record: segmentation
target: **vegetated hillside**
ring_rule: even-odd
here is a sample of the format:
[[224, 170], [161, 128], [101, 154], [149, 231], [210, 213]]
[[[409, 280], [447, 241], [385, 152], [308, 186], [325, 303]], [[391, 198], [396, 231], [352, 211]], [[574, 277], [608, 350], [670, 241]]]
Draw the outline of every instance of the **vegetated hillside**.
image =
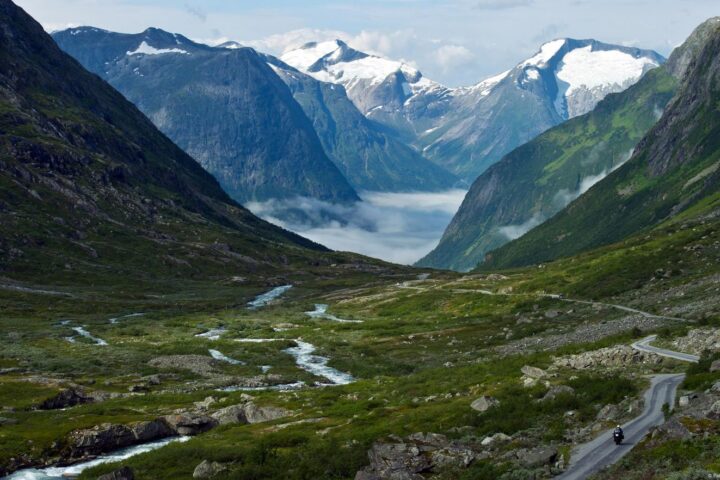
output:
[[426, 159], [419, 153], [390, 134], [385, 127], [365, 117], [349, 99], [343, 86], [319, 81], [268, 55], [267, 60], [293, 93], [294, 97], [311, 120], [325, 150], [351, 184], [356, 189], [376, 191], [431, 191], [451, 188], [458, 182], [458, 178], [445, 169]]
[[668, 62], [645, 75], [639, 82], [620, 93], [610, 95], [588, 114], [574, 118], [547, 131], [526, 144], [514, 150], [490, 168], [475, 181], [460, 208], [435, 249], [417, 264], [424, 266], [465, 270], [472, 269], [484, 259], [485, 254], [520, 236], [551, 217], [630, 158], [634, 147], [657, 121], [665, 107], [677, 90], [678, 81], [683, 78], [689, 61], [699, 50], [713, 26], [713, 21], [708, 21], [698, 27], [682, 46], [675, 49]]
[[228, 194], [240, 202], [304, 196], [335, 203], [349, 203], [360, 199], [325, 153], [311, 123], [286, 86], [257, 52], [248, 48], [230, 49], [209, 47], [157, 29], [149, 29], [139, 34], [120, 34], [89, 27], [55, 32], [54, 38], [63, 50], [74, 56], [87, 68], [108, 81], [149, 117], [156, 126], [214, 175]]
[[212, 176], [153, 126], [128, 100], [59, 49], [39, 24], [8, 0], [0, 2], [0, 216], [0, 272], [2, 286], [20, 280], [122, 285], [168, 277], [193, 278], [250, 274], [254, 279], [336, 260], [325, 259], [322, 247], [260, 220], [229, 198]]
[[661, 119], [639, 143], [632, 157], [627, 163], [604, 179], [550, 220], [525, 235], [488, 255], [484, 268], [522, 265], [546, 261], [617, 241], [627, 236], [660, 223], [695, 205], [711, 201], [720, 184], [720, 90], [720, 19], [712, 19], [708, 30], [707, 41], [689, 63], [686, 76], [676, 96], [667, 107]]

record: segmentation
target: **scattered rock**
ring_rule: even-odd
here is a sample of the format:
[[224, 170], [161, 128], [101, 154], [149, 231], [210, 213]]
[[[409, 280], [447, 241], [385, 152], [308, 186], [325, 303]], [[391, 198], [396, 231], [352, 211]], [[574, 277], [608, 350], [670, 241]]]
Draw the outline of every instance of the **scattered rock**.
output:
[[684, 395], [679, 398], [678, 403], [679, 407], [685, 407], [689, 406], [690, 402], [690, 397], [686, 395]]
[[699, 355], [707, 350], [716, 351], [720, 350], [720, 329], [710, 328], [703, 328], [699, 329], [694, 329], [688, 332], [686, 336], [675, 339], [672, 343], [672, 349], [678, 351]]
[[563, 357], [557, 358], [553, 361], [553, 366], [569, 368], [581, 370], [603, 367], [610, 368], [621, 368], [634, 365], [649, 364], [657, 364], [663, 360], [660, 356], [653, 354], [636, 350], [628, 346], [620, 345]]
[[267, 406], [263, 407], [258, 406], [251, 402], [229, 406], [219, 410], [211, 415], [220, 425], [233, 424], [259, 423], [289, 416], [293, 413], [281, 408]]
[[218, 362], [211, 357], [199, 355], [168, 355], [151, 359], [148, 363], [151, 366], [162, 369], [175, 369], [188, 370], [199, 375], [206, 376], [213, 376], [216, 372], [215, 367]]
[[521, 368], [521, 372], [527, 377], [534, 379], [539, 379], [544, 378], [547, 374], [545, 371], [537, 367], [526, 365]]
[[482, 396], [472, 402], [470, 406], [473, 410], [480, 412], [484, 412], [493, 407], [499, 405], [499, 401], [493, 397], [487, 396]]
[[552, 385], [546, 393], [541, 400], [542, 402], [551, 401], [561, 395], [565, 394], [569, 394], [571, 395], [575, 393], [575, 391], [572, 387], [565, 385]]
[[202, 401], [194, 402], [194, 406], [198, 409], [203, 411], [207, 411], [213, 404], [217, 402], [217, 398], [212, 396], [208, 396]]
[[602, 407], [596, 416], [596, 420], [603, 421], [611, 421], [617, 419], [621, 414], [621, 410], [619, 406], [613, 404], [609, 404]]
[[218, 425], [217, 420], [209, 416], [190, 413], [181, 413], [183, 414], [170, 415], [163, 417], [168, 424], [178, 435], [187, 436], [193, 436], [207, 431]]
[[720, 360], [716, 360], [711, 363], [711, 365], [709, 371], [712, 373], [719, 371], [720, 371]]
[[719, 401], [715, 401], [707, 412], [706, 415], [707, 417], [715, 420], [720, 419], [720, 399]]
[[535, 468], [556, 463], [558, 456], [558, 450], [553, 447], [536, 447], [536, 448], [516, 450], [515, 455], [519, 462], [523, 465], [530, 468]]
[[56, 395], [45, 400], [37, 406], [37, 409], [44, 410], [50, 410], [68, 408], [80, 404], [92, 402], [92, 399], [87, 397], [75, 389], [66, 389], [61, 391]]
[[484, 438], [481, 442], [481, 446], [490, 446], [497, 443], [510, 441], [511, 437], [502, 433], [496, 433], [496, 434]]
[[129, 467], [123, 467], [119, 469], [107, 474], [102, 475], [96, 479], [98, 480], [134, 480], [135, 478], [133, 470]]
[[204, 461], [197, 465], [193, 473], [193, 478], [197, 479], [201, 479], [210, 478], [228, 469], [224, 464], [216, 462], [209, 462], [208, 460], [204, 460]]
[[392, 442], [375, 442], [367, 454], [371, 465], [356, 473], [355, 480], [424, 480], [423, 473], [437, 472], [450, 468], [467, 468], [477, 457], [482, 456], [466, 445], [448, 440], [444, 435], [429, 433], [416, 433], [408, 436], [406, 440], [393, 436], [389, 437]]
[[545, 318], [549, 319], [553, 319], [558, 317], [560, 314], [560, 312], [556, 310], [549, 310], [544, 313]]

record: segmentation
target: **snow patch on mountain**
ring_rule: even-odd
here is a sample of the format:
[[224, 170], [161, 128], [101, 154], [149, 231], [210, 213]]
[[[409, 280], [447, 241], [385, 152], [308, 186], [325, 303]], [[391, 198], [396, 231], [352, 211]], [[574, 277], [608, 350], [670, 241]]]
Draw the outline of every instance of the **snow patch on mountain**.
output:
[[127, 51], [127, 55], [130, 56], [141, 54], [148, 55], [156, 55], [172, 53], [183, 54], [189, 55], [188, 51], [177, 48], [163, 49], [158, 49], [149, 45], [146, 41], [142, 41], [135, 51]]
[[520, 67], [534, 66], [539, 67], [545, 67], [550, 60], [555, 56], [566, 43], [566, 39], [558, 39], [546, 43], [542, 45], [540, 51], [534, 56], [520, 64]]
[[647, 69], [658, 65], [652, 59], [644, 57], [636, 58], [629, 54], [614, 50], [607, 50], [593, 51], [592, 46], [588, 46], [570, 51], [564, 56], [556, 76], [569, 85], [566, 94], [571, 94], [576, 90], [583, 87], [592, 88], [604, 85], [617, 85], [621, 87], [628, 82], [634, 83]]

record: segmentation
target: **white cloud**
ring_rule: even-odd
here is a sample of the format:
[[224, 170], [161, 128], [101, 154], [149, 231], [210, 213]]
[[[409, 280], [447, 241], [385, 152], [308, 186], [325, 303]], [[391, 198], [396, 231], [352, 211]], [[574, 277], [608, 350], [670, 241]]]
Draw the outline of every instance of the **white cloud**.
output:
[[[411, 264], [420, 259], [437, 245], [441, 236], [466, 194], [463, 189], [435, 193], [388, 193], [362, 192], [363, 202], [351, 207], [334, 205], [307, 198], [294, 199], [290, 201], [272, 201], [245, 205], [255, 214], [335, 250], [351, 251], [401, 264]], [[277, 213], [289, 207], [301, 209], [310, 220], [308, 224], [292, 224], [278, 220]], [[329, 212], [349, 220], [345, 225], [334, 221], [323, 223], [323, 216]]]
[[544, 221], [544, 217], [540, 214], [536, 214], [528, 220], [520, 224], [507, 225], [498, 229], [499, 233], [505, 236], [509, 240], [513, 240], [520, 237], [533, 228], [539, 225]]
[[461, 45], [444, 45], [435, 50], [433, 55], [438, 66], [445, 72], [447, 72], [454, 68], [464, 64], [474, 59], [474, 54], [467, 48]]

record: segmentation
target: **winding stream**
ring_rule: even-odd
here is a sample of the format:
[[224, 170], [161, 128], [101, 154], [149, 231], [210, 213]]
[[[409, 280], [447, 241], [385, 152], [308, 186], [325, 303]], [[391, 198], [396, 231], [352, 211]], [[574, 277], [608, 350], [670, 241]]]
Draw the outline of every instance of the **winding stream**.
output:
[[41, 469], [37, 469], [33, 468], [20, 470], [4, 478], [4, 480], [66, 480], [77, 476], [86, 469], [102, 464], [121, 461], [137, 455], [159, 449], [171, 443], [188, 441], [191, 437], [172, 437], [140, 445], [133, 446], [100, 456], [92, 460], [64, 467], [52, 467]]
[[240, 360], [234, 359], [225, 355], [219, 351], [212, 349], [208, 350], [213, 359], [223, 361], [230, 364], [237, 365], [245, 365], [246, 363]]
[[204, 338], [213, 341], [219, 340], [222, 335], [228, 331], [225, 327], [219, 327], [217, 328], [211, 329], [206, 332], [200, 334], [196, 334], [195, 337]]
[[120, 320], [129, 318], [142, 316], [146, 314], [142, 313], [133, 313], [125, 315], [124, 315], [108, 319], [111, 324], [115, 324]]
[[297, 346], [282, 350], [295, 358], [297, 366], [313, 374], [328, 379], [331, 385], [345, 385], [353, 382], [354, 378], [350, 374], [342, 372], [327, 365], [329, 358], [312, 354], [316, 349], [315, 345], [299, 340], [294, 340]]
[[[102, 346], [106, 346], [109, 344], [104, 340], [94, 336], [82, 327], [73, 327], [72, 330], [73, 330], [82, 336], [87, 338], [93, 341], [97, 345]], [[70, 342], [75, 344], [74, 339], [70, 340], [73, 337], [68, 337], [68, 341], [72, 341]]]
[[254, 310], [266, 306], [268, 303], [277, 298], [292, 288], [292, 285], [285, 285], [274, 288], [271, 290], [258, 296], [247, 304], [249, 309]]
[[313, 311], [305, 312], [305, 314], [312, 318], [319, 318], [341, 323], [363, 323], [363, 320], [353, 320], [343, 319], [335, 316], [331, 314], [327, 313], [328, 305], [324, 304], [315, 304], [315, 310]]

